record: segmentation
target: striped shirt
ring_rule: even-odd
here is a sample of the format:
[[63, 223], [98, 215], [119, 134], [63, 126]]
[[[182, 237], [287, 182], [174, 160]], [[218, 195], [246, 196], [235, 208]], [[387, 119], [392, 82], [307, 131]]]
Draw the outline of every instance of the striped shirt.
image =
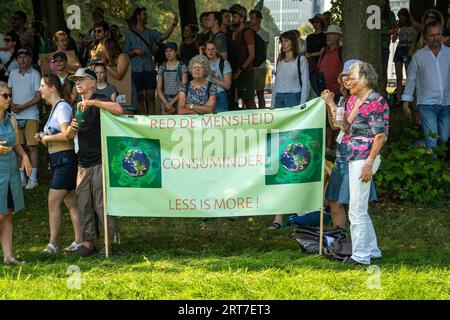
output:
[[177, 95], [180, 90], [182, 81], [182, 75], [187, 74], [188, 70], [185, 64], [181, 62], [178, 63], [175, 69], [168, 69], [165, 61], [161, 66], [158, 71], [158, 75], [163, 78], [163, 91], [165, 96], [170, 96], [172, 97]]

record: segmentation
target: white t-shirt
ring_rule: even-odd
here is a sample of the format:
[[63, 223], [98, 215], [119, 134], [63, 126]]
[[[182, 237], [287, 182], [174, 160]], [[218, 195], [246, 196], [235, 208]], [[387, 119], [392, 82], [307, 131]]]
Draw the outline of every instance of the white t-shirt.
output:
[[61, 125], [65, 123], [70, 124], [72, 117], [72, 109], [70, 105], [66, 102], [62, 100], [62, 101], [57, 104], [56, 107], [49, 118], [43, 130], [46, 135], [53, 135], [57, 134], [61, 132]]
[[[38, 92], [40, 87], [40, 82], [41, 78], [39, 73], [31, 67], [23, 76], [20, 72], [20, 69], [16, 69], [11, 71], [8, 82], [8, 87], [12, 88], [12, 102], [15, 104], [23, 104], [28, 102], [34, 99], [36, 92]], [[16, 119], [23, 120], [39, 120], [39, 113], [38, 106], [34, 105], [18, 113], [14, 113]]]
[[[211, 67], [211, 69], [217, 79], [223, 81], [224, 79], [224, 75], [227, 74], [232, 73], [232, 70], [230, 65], [228, 61], [226, 59], [224, 62], [223, 74], [221, 73], [220, 68], [220, 59], [217, 59], [215, 63], [210, 63]], [[224, 89], [218, 86], [217, 87], [217, 93], [219, 93], [225, 91]], [[208, 76], [208, 80], [211, 81], [211, 80]]]

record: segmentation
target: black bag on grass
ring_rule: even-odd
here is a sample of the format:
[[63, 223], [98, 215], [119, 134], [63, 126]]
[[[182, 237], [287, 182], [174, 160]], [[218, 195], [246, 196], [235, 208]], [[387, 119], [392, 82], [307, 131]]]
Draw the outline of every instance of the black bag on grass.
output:
[[[320, 228], [316, 227], [298, 226], [294, 228], [294, 234], [295, 238], [299, 245], [302, 252], [315, 254], [319, 253], [320, 243]], [[346, 231], [340, 228], [324, 230], [323, 239], [323, 249], [328, 247], [339, 238], [346, 235]]]
[[330, 246], [324, 248], [324, 253], [327, 258], [331, 260], [335, 260], [342, 261], [347, 257], [351, 257], [352, 253], [352, 245], [351, 240], [346, 233], [336, 239]]

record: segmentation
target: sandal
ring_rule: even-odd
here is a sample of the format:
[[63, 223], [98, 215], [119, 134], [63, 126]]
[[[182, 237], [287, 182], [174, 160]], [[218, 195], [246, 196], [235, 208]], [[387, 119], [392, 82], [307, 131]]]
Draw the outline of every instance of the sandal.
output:
[[267, 228], [270, 230], [277, 230], [281, 228], [283, 226], [280, 223], [274, 222]]
[[12, 266], [21, 266], [25, 264], [25, 261], [22, 261], [14, 257], [11, 257], [7, 259], [3, 262], [6, 264]]

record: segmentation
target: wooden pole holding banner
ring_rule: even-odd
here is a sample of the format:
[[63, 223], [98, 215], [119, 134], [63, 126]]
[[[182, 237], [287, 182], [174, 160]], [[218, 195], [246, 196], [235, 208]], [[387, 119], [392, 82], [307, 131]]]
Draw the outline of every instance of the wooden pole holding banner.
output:
[[324, 210], [323, 205], [320, 211], [320, 230], [319, 251], [319, 255], [322, 255], [323, 240], [324, 228]]
[[[107, 195], [106, 190], [106, 184], [105, 163], [106, 159], [105, 154], [103, 142], [103, 135], [101, 135], [101, 139], [102, 161], [102, 176], [103, 202], [104, 226], [104, 237], [105, 251], [105, 255], [108, 259], [109, 255], [109, 236], [108, 232], [107, 207], [107, 203], [106, 199]], [[103, 112], [105, 111], [100, 111]], [[100, 125], [101, 127], [101, 122]]]

